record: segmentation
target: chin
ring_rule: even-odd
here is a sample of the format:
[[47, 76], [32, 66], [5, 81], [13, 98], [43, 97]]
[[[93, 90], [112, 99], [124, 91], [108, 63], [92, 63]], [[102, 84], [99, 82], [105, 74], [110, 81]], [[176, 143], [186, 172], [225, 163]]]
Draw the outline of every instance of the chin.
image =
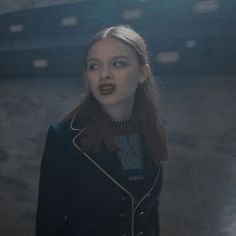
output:
[[101, 104], [99, 105], [107, 106], [116, 105], [122, 102], [121, 100], [107, 97], [105, 98], [100, 98], [96, 100]]
[[128, 104], [132, 103], [132, 100], [130, 96], [125, 97], [111, 96], [99, 96], [96, 98], [100, 105], [105, 106], [113, 106], [117, 105], [122, 106], [122, 104], [125, 108]]
[[100, 105], [105, 106], [110, 106], [118, 104], [120, 102], [110, 101], [99, 101]]

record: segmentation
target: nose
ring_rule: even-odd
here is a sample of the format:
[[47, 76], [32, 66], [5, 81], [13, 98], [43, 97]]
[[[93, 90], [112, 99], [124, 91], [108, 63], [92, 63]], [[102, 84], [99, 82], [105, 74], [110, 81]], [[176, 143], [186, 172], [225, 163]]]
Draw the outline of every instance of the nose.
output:
[[100, 80], [104, 80], [111, 79], [112, 75], [111, 77], [111, 72], [108, 65], [104, 65], [101, 67], [100, 74]]

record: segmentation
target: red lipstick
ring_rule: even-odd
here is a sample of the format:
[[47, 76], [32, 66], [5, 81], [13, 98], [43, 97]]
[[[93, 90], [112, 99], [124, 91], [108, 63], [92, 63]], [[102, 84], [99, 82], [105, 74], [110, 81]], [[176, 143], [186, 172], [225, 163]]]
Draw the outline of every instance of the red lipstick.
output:
[[101, 95], [109, 95], [115, 91], [116, 87], [116, 85], [111, 83], [105, 83], [107, 84], [103, 84], [99, 85], [99, 90]]

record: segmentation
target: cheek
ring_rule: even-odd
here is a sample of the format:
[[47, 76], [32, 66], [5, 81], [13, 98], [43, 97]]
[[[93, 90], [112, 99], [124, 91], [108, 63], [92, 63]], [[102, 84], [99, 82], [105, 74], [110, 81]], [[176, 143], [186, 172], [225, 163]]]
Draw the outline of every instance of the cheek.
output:
[[127, 94], [125, 95], [130, 95], [134, 93], [135, 93], [136, 90], [138, 85], [138, 78], [136, 73], [133, 73], [129, 75], [126, 80], [122, 83], [121, 88], [122, 88], [120, 92], [124, 95]]
[[96, 85], [96, 84], [95, 80], [91, 77], [87, 76], [85, 80], [86, 82], [86, 83], [90, 89], [93, 89]]
[[127, 84], [131, 86], [136, 86], [138, 84], [140, 77], [140, 73], [139, 73], [136, 71], [131, 71], [127, 76]]
[[95, 98], [98, 98], [99, 94], [98, 88], [98, 84], [97, 84], [96, 80], [89, 78], [87, 78], [86, 81], [87, 86], [88, 90], [92, 93]]

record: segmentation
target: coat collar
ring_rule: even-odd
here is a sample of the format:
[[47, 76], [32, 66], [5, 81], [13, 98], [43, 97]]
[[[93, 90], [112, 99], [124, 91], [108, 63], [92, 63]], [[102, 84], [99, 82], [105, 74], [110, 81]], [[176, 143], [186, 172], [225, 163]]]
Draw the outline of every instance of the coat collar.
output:
[[82, 127], [80, 125], [78, 114], [78, 112], [76, 112], [76, 113], [72, 118], [70, 122], [70, 129], [73, 131], [77, 131], [81, 132], [80, 131], [82, 132], [86, 130], [87, 128], [86, 126]]
[[[109, 172], [108, 170], [105, 170], [101, 163], [98, 163], [95, 158], [85, 152], [78, 144], [78, 139], [81, 134], [86, 131], [87, 127], [86, 126], [82, 127], [80, 126], [78, 114], [77, 112], [73, 117], [70, 122], [70, 128], [72, 131], [76, 131], [76, 135], [74, 136], [72, 141], [74, 146], [82, 153], [85, 158], [86, 158], [97, 168], [107, 177], [116, 185], [121, 189], [127, 194], [131, 197], [132, 201], [134, 201], [134, 197], [130, 191], [110, 173]], [[160, 172], [160, 168], [156, 168], [155, 178], [152, 180], [152, 184], [150, 185], [148, 190], [147, 192], [141, 200], [142, 201], [153, 189], [158, 182], [159, 180]], [[148, 174], [154, 173], [151, 171], [153, 170], [150, 165], [147, 165], [146, 171], [147, 171], [149, 178], [152, 177]]]

